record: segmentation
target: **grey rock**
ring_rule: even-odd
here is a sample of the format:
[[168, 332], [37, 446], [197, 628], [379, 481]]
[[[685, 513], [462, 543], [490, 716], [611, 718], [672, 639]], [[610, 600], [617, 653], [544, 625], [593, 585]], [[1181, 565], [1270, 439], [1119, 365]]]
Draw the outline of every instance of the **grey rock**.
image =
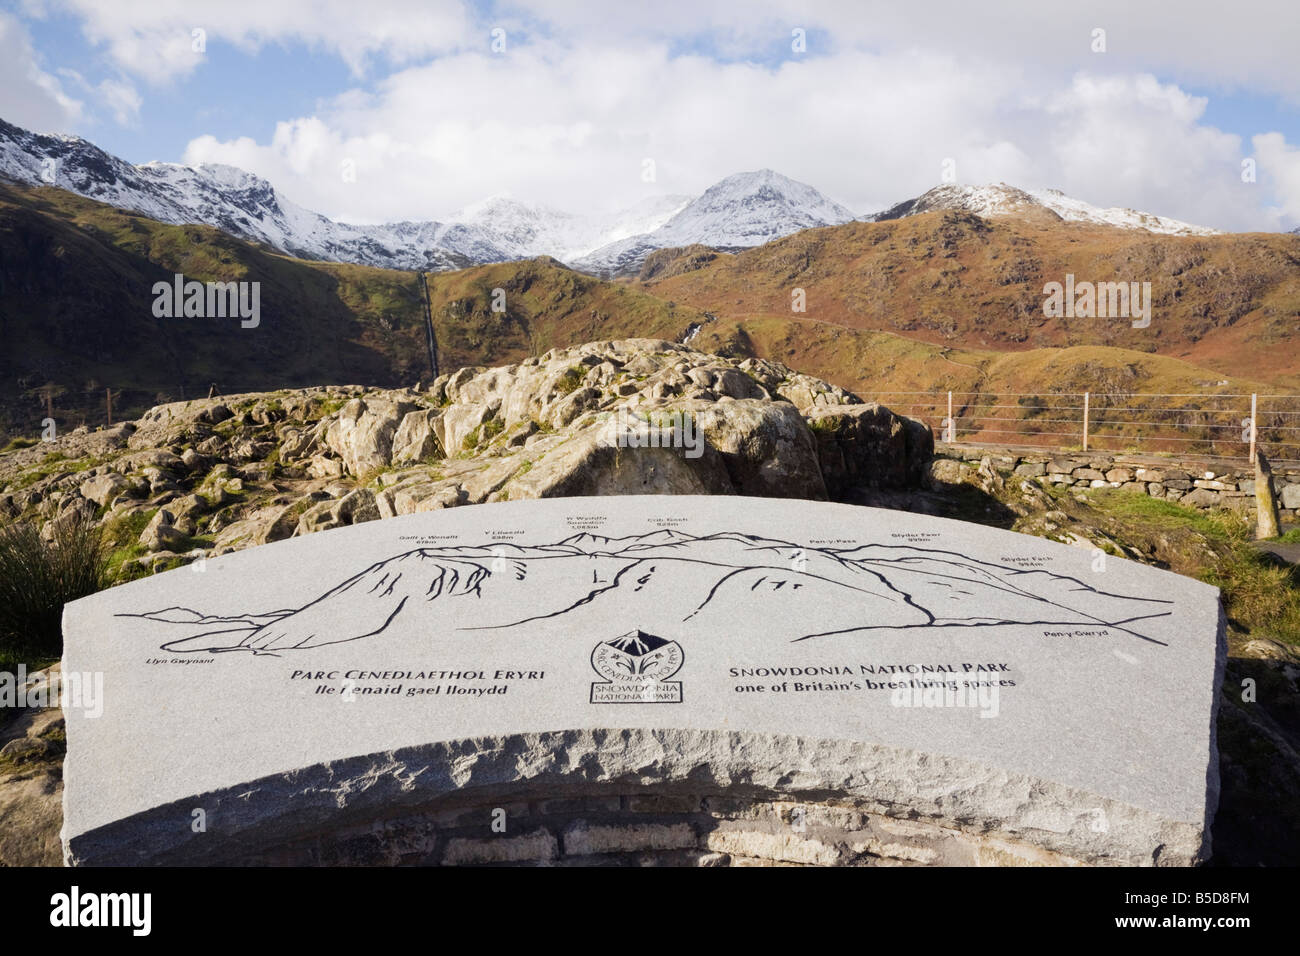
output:
[[915, 488], [921, 485], [934, 451], [933, 434], [923, 423], [897, 415], [884, 406], [872, 403], [848, 405], [818, 405], [806, 410], [805, 414], [817, 440], [818, 453], [828, 492], [836, 498], [855, 485], [878, 488]]
[[111, 472], [85, 480], [80, 487], [80, 492], [83, 497], [102, 507], [106, 507], [116, 498], [132, 490], [133, 483], [120, 474]]
[[1222, 499], [1218, 492], [1204, 488], [1196, 488], [1179, 498], [1179, 504], [1189, 507], [1200, 508], [1209, 508], [1217, 506], [1221, 503]]
[[[337, 500], [330, 500], [311, 506], [300, 515], [294, 534], [301, 535], [323, 530], [378, 520], [382, 517], [373, 491], [367, 488], [357, 488]], [[275, 518], [276, 524], [291, 517], [291, 513]]]
[[477, 404], [465, 405], [457, 404], [446, 409], [438, 418], [433, 425], [438, 443], [449, 455], [458, 453], [464, 449], [466, 440], [475, 430], [480, 428], [491, 416], [491, 411], [488, 406]]
[[528, 471], [515, 477], [507, 486], [511, 499], [563, 497], [586, 495], [669, 494], [733, 494], [727, 470], [717, 450], [706, 444], [699, 458], [687, 458], [680, 449], [660, 447], [621, 448], [607, 442], [599, 432], [591, 430], [573, 437], [533, 465]]
[[404, 416], [415, 409], [414, 402], [379, 398], [358, 398], [352, 400], [339, 411], [324, 431], [324, 443], [341, 459], [345, 472], [354, 475], [362, 475], [390, 464], [394, 437]]
[[13, 739], [0, 748], [0, 757], [6, 758], [17, 763], [40, 759], [50, 751], [50, 745], [45, 739], [27, 736]]
[[1294, 483], [1284, 485], [1281, 489], [1281, 506], [1286, 509], [1291, 510], [1300, 509], [1300, 484]]
[[391, 460], [393, 464], [418, 461], [428, 458], [438, 457], [443, 454], [434, 427], [440, 413], [434, 410], [416, 410], [406, 414], [395, 432], [392, 444]]
[[956, 460], [945, 457], [937, 457], [930, 464], [926, 481], [926, 487], [937, 490], [942, 490], [945, 486], [963, 484], [972, 471], [960, 460]]
[[24, 766], [22, 775], [7, 779], [0, 778], [0, 865], [10, 867], [59, 866], [63, 856], [60, 840], [63, 786], [58, 769], [30, 771]]
[[175, 516], [168, 509], [159, 509], [141, 533], [138, 540], [148, 550], [152, 552], [173, 551], [181, 549], [187, 542], [189, 536], [175, 526]]
[[[719, 453], [732, 487], [737, 494], [769, 497], [788, 497], [825, 500], [827, 493], [817, 447], [811, 433], [797, 409], [790, 404], [750, 399], [741, 399], [723, 404], [689, 403], [683, 409], [692, 417], [707, 443]], [[853, 459], [854, 467], [858, 466], [861, 459]], [[850, 446], [850, 454], [858, 449]]]

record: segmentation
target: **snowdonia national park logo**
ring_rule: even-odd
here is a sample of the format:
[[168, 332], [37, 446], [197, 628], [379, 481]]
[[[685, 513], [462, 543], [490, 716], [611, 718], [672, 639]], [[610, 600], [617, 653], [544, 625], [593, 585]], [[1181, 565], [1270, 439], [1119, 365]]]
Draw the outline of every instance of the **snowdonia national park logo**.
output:
[[594, 704], [621, 703], [680, 703], [682, 699], [682, 682], [667, 680], [678, 672], [684, 661], [684, 652], [679, 643], [638, 630], [598, 643], [591, 655], [592, 668], [605, 680], [591, 683], [590, 702]]

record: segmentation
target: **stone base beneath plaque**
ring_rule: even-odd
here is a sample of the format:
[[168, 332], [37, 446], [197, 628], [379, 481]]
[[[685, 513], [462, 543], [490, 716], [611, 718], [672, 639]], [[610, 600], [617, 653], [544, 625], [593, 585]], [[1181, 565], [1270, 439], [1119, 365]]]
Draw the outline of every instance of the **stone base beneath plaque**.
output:
[[[709, 731], [597, 730], [508, 736], [417, 747], [306, 768], [156, 809], [74, 838], [67, 861], [74, 864], [294, 865], [1189, 865], [1209, 855], [1205, 829], [1039, 779], [995, 770], [966, 760], [856, 743]], [[195, 806], [204, 809], [207, 830], [189, 833]]]
[[[990, 835], [975, 834], [925, 821], [895, 819], [848, 804], [741, 797], [722, 793], [686, 794], [646, 790], [635, 793], [561, 797], [459, 805], [348, 828], [236, 860], [245, 865], [347, 866], [464, 865], [679, 866], [1075, 866], [1081, 862], [1049, 850]], [[492, 830], [494, 818], [508, 821], [504, 832]]]

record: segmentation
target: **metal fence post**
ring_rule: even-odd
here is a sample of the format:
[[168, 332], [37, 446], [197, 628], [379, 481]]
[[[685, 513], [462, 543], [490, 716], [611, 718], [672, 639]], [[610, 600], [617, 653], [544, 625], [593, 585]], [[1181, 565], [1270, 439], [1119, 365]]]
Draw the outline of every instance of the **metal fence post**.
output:
[[956, 438], [956, 425], [953, 417], [952, 396], [952, 392], [948, 390], [947, 398], [948, 441], [955, 444]]

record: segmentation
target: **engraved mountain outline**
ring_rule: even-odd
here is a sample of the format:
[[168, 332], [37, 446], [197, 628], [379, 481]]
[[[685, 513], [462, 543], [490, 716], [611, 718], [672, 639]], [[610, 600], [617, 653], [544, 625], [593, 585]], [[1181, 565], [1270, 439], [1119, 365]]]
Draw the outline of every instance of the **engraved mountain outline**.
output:
[[533, 623], [561, 618], [576, 627], [608, 628], [609, 616], [596, 617], [617, 602], [613, 616], [649, 633], [684, 633], [735, 626], [737, 614], [792, 642], [858, 633], [911, 631], [937, 627], [1056, 626], [1106, 627], [1156, 645], [1166, 644], [1129, 626], [1171, 615], [1172, 600], [1103, 590], [1071, 576], [1036, 568], [1009, 567], [941, 548], [875, 543], [849, 548], [813, 547], [732, 530], [700, 535], [665, 529], [613, 538], [582, 532], [542, 546], [501, 543], [415, 548], [380, 560], [297, 608], [216, 615], [178, 606], [116, 616], [144, 618], [188, 632], [160, 646], [172, 653], [249, 652], [255, 656], [275, 656], [329, 645], [384, 638], [398, 619], [416, 615], [437, 631], [515, 633]]

